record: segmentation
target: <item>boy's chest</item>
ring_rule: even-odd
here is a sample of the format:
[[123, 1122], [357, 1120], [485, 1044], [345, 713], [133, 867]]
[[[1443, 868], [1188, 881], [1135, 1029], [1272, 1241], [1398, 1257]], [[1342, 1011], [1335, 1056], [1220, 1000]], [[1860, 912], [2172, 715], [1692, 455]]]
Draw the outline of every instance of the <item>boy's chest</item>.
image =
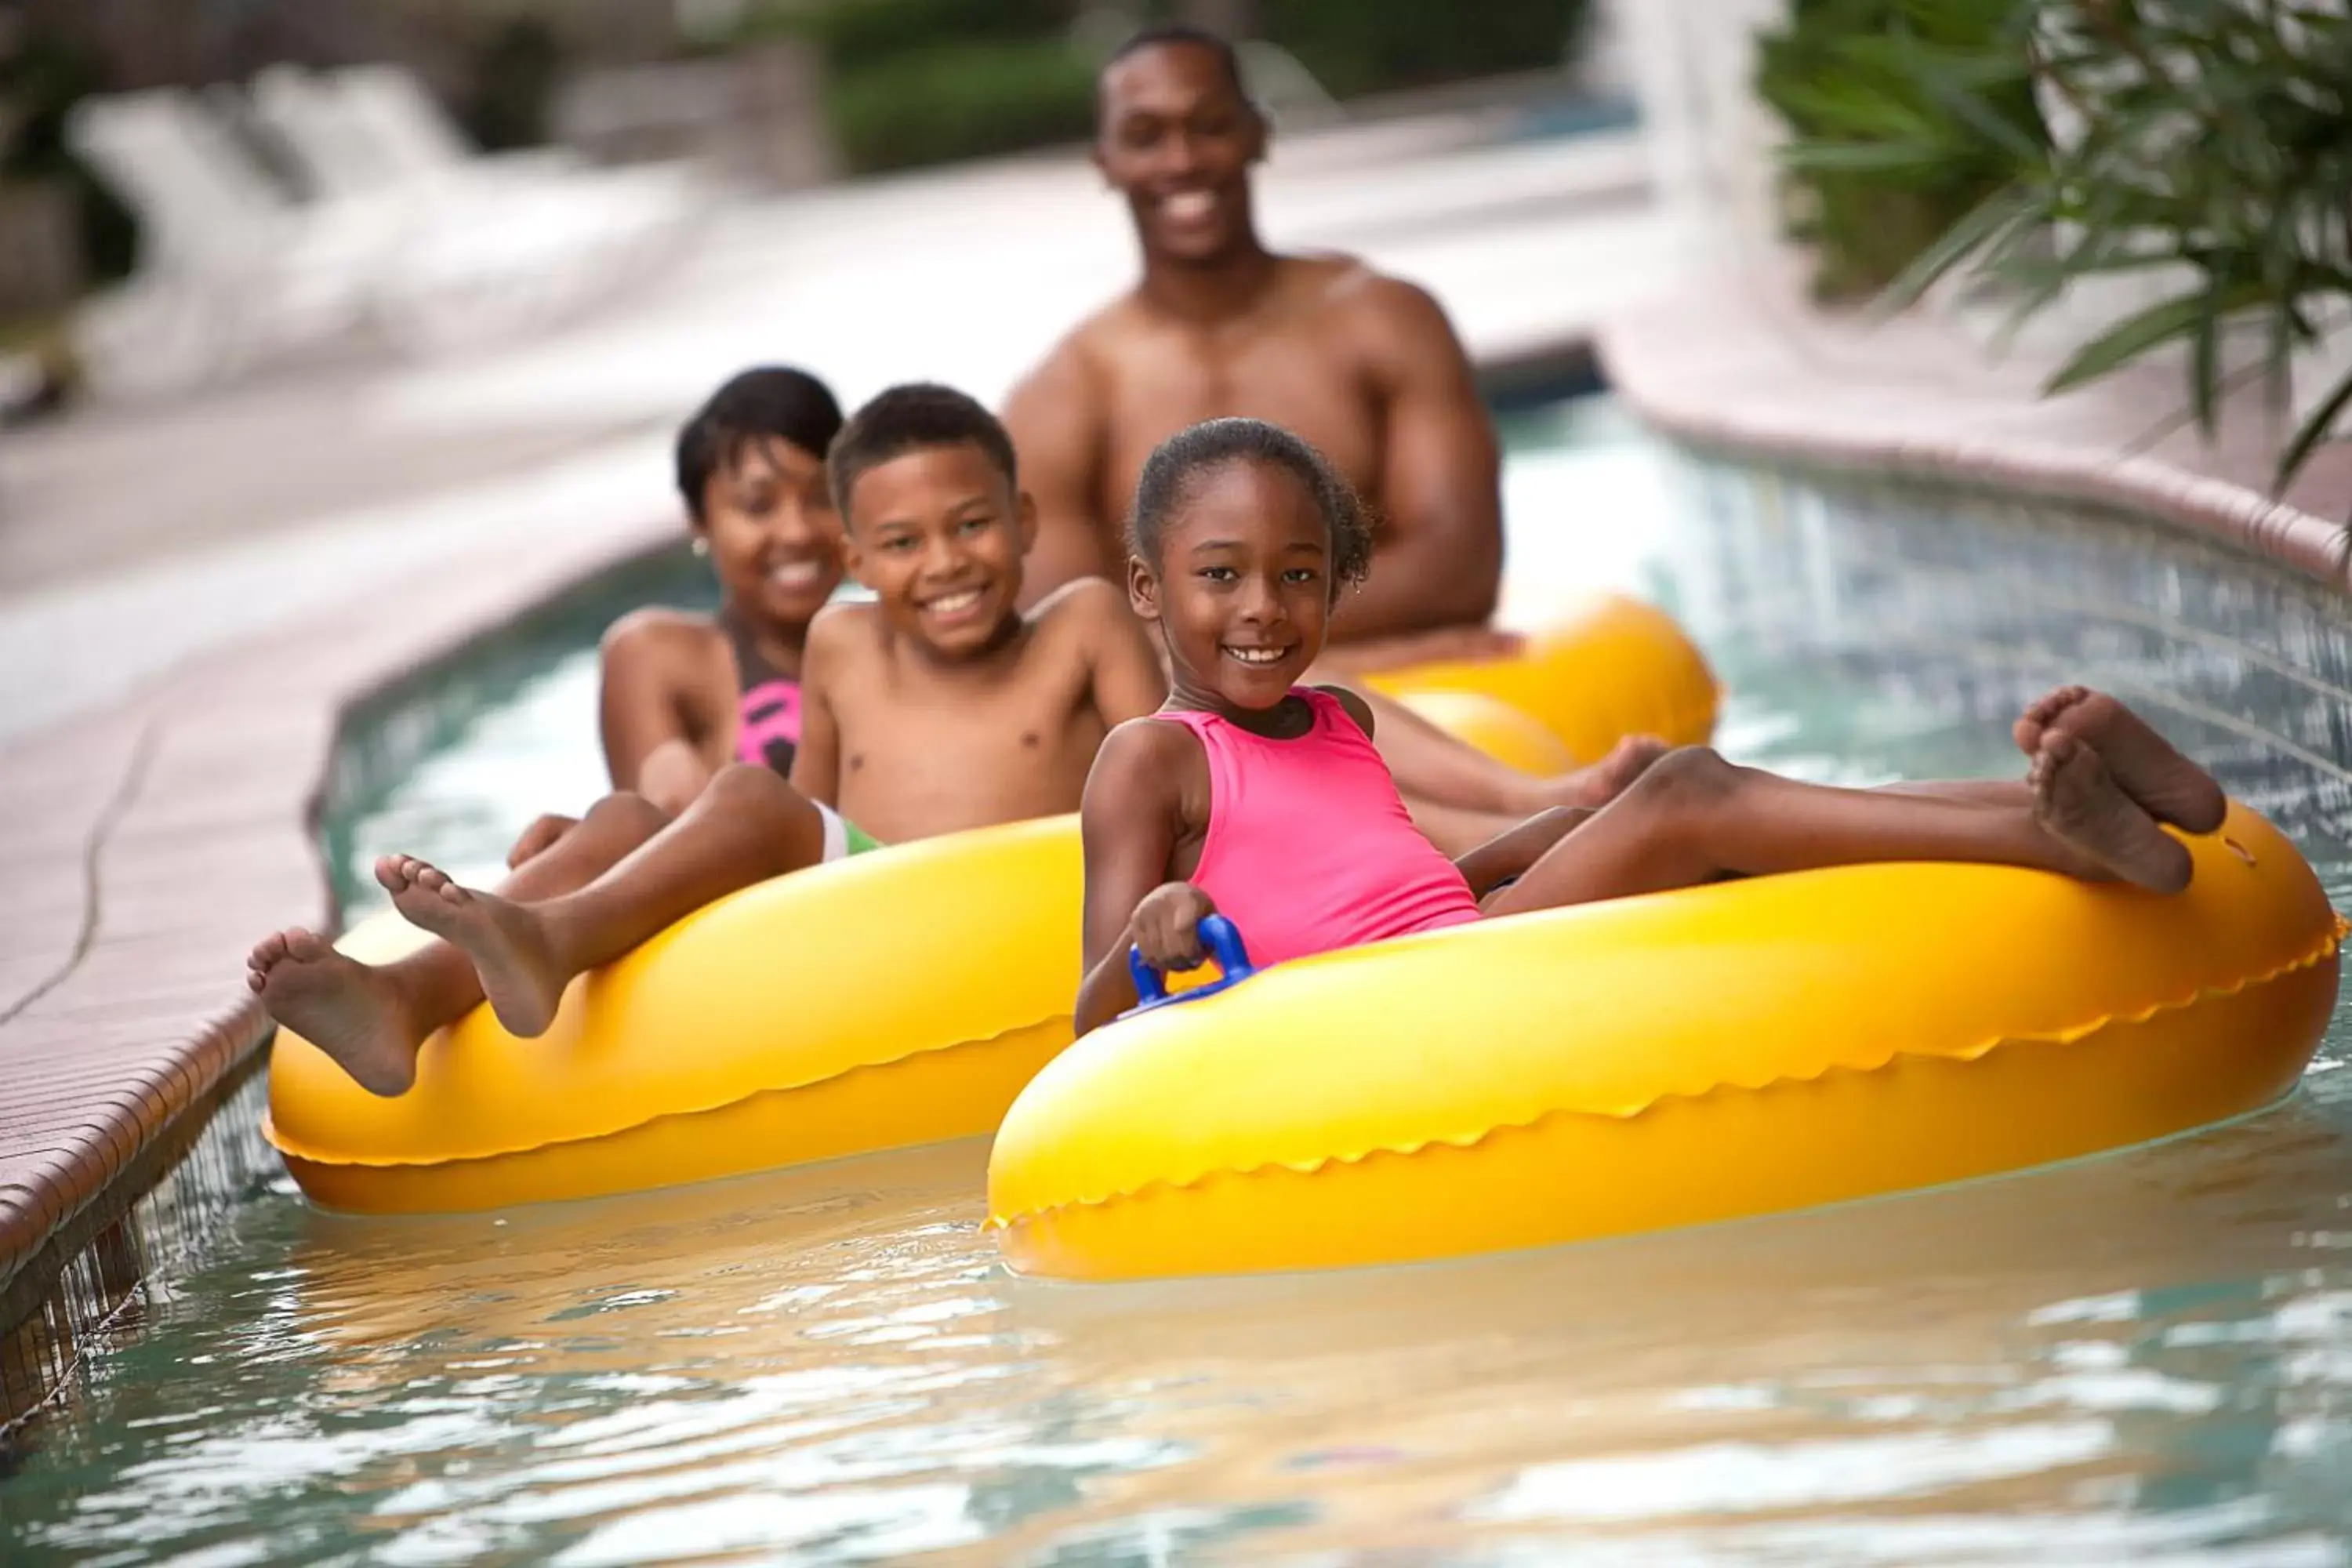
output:
[[1088, 761], [1101, 736], [1082, 734], [1082, 693], [1071, 680], [1035, 681], [1014, 690], [982, 693], [902, 679], [879, 681], [863, 696], [854, 690], [838, 694], [836, 710], [844, 782], [877, 769], [910, 777], [964, 772], [977, 788], [1005, 775], [1055, 770], [1081, 746]]

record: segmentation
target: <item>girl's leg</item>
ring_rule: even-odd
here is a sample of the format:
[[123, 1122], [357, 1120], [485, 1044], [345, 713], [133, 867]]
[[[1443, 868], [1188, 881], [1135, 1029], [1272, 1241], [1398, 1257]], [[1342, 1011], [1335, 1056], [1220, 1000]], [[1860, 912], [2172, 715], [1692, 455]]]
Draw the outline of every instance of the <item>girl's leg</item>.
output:
[[437, 869], [412, 858], [394, 858], [379, 864], [378, 874], [405, 918], [451, 942], [471, 959], [488, 1000], [504, 1026], [516, 1036], [535, 1037], [550, 1026], [565, 985], [579, 973], [614, 960], [685, 915], [756, 882], [816, 864], [824, 856], [824, 825], [818, 809], [765, 767], [731, 764], [719, 772], [680, 817], [607, 871], [574, 890], [527, 903], [460, 887]]
[[[306, 930], [290, 930], [268, 938], [249, 955], [249, 980], [273, 1020], [321, 1047], [363, 1087], [378, 1094], [399, 1095], [414, 1081], [415, 1051], [425, 1037], [462, 1017], [483, 1000], [483, 988], [471, 959], [447, 942], [436, 941], [394, 963], [371, 967], [336, 952], [324, 939]], [[615, 794], [599, 802], [576, 824], [500, 885], [499, 893], [508, 899], [541, 899], [580, 889], [656, 835], [668, 819], [637, 795]]]
[[1401, 702], [1371, 690], [1350, 686], [1373, 708], [1373, 742], [1418, 820], [1423, 805], [1520, 819], [1557, 805], [1596, 806], [1605, 804], [1668, 748], [1651, 736], [1627, 737], [1598, 763], [1552, 778], [1533, 777], [1495, 759], [1427, 721]]
[[1488, 913], [1499, 915], [1690, 886], [1727, 875], [1758, 875], [1859, 863], [1906, 860], [1999, 863], [2057, 871], [2090, 879], [2124, 879], [2157, 891], [2178, 891], [2189, 879], [2189, 853], [2116, 786], [2096, 752], [2063, 736], [2044, 739], [2026, 790], [1961, 784], [1958, 793], [1926, 794], [1917, 785], [1890, 790], [1853, 790], [1803, 784], [1729, 763], [1709, 749], [1691, 748], [1671, 753], [1488, 902]]

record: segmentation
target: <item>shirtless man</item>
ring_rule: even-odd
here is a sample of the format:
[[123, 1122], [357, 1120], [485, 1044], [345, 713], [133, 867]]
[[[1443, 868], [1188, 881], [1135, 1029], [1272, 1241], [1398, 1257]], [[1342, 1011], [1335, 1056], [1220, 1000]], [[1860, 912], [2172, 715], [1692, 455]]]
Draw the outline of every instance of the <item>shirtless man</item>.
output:
[[1373, 572], [1332, 619], [1333, 641], [1353, 645], [1354, 663], [1395, 662], [1499, 639], [1474, 635], [1496, 606], [1502, 556], [1497, 443], [1465, 354], [1439, 305], [1423, 290], [1342, 255], [1284, 256], [1268, 251], [1255, 230], [1250, 169], [1265, 156], [1268, 128], [1243, 90], [1231, 47], [1207, 33], [1169, 26], [1141, 32], [1107, 63], [1099, 79], [1095, 164], [1127, 202], [1143, 257], [1141, 281], [1080, 325], [1013, 391], [1004, 411], [1040, 513], [1040, 542], [1029, 572], [1033, 595], [1080, 575], [1118, 575], [1120, 525], [1146, 458], [1168, 436], [1207, 418], [1247, 415], [1292, 429], [1328, 458], [1380, 518]]
[[1034, 536], [1035, 511], [1016, 488], [1013, 449], [1000, 425], [972, 399], [938, 386], [903, 386], [882, 394], [846, 424], [828, 459], [851, 571], [877, 595], [875, 604], [833, 606], [812, 625], [803, 671], [804, 718], [790, 784], [762, 763], [725, 763], [681, 815], [625, 858], [585, 884], [530, 900], [467, 889], [413, 856], [384, 857], [375, 872], [404, 917], [442, 941], [394, 964], [363, 966], [303, 930], [267, 938], [250, 956], [250, 983], [275, 1018], [329, 1052], [364, 1089], [396, 1096], [414, 1081], [418, 1046], [486, 998], [508, 1029], [525, 1037], [544, 1032], [572, 976], [615, 959], [688, 913], [755, 882], [875, 847], [862, 826], [893, 841], [1076, 810], [1096, 751], [1111, 727], [1157, 709], [1166, 691], [1160, 665], [1118, 590], [1104, 581], [1076, 582], [1022, 614], [1023, 557]]
[[[1498, 446], [1464, 352], [1438, 304], [1423, 290], [1343, 256], [1278, 256], [1265, 248], [1254, 227], [1250, 168], [1265, 155], [1267, 126], [1244, 91], [1231, 46], [1204, 31], [1171, 26], [1141, 31], [1106, 64], [1098, 86], [1096, 166], [1127, 201], [1144, 258], [1141, 281], [1074, 330], [1011, 395], [1004, 413], [1039, 512], [1039, 543], [1028, 568], [1033, 596], [1085, 575], [1120, 576], [1124, 514], [1147, 457], [1173, 433], [1207, 418], [1248, 415], [1301, 435], [1354, 486], [1378, 521], [1373, 571], [1335, 612], [1322, 674], [1510, 651], [1511, 640], [1484, 626], [1496, 605], [1502, 558]], [[1595, 765], [1553, 779], [1529, 778], [1474, 751], [1389, 699], [1365, 692], [1378, 716], [1379, 746], [1420, 826], [1450, 853], [1464, 851], [1525, 816], [1552, 806], [1598, 807], [1666, 750], [1655, 737], [1632, 737]]]

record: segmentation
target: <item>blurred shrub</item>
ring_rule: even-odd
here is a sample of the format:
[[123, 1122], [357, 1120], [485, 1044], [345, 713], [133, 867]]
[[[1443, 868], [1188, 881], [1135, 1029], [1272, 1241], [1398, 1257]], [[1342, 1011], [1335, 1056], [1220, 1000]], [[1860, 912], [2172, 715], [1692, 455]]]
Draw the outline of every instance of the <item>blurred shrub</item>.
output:
[[113, 279], [129, 274], [136, 257], [136, 225], [127, 208], [69, 153], [62, 129], [74, 102], [99, 87], [97, 66], [88, 54], [37, 29], [28, 28], [13, 37], [0, 66], [0, 181], [54, 182], [73, 191], [79, 206], [80, 258], [90, 277]]
[[1065, 33], [1076, 11], [1076, 0], [825, 0], [807, 8], [770, 14], [767, 26], [809, 39], [821, 49], [829, 69], [838, 75], [851, 75], [914, 55], [958, 45], [1032, 41]]
[[[2295, 353], [2313, 348], [2352, 310], [2352, 18], [2340, 8], [2264, 0], [2014, 0], [2019, 30], [1997, 47], [1919, 64], [1939, 100], [1986, 121], [2011, 93], [2007, 81], [2021, 59], [2047, 94], [2064, 132], [2028, 149], [1996, 192], [1965, 214], [1896, 280], [1895, 298], [1912, 299], [1938, 276], [1964, 264], [2009, 294], [2021, 319], [2062, 300], [2076, 283], [2129, 276], [2150, 279], [2171, 292], [2083, 342], [2046, 384], [2053, 393], [2092, 381], [2168, 346], [2183, 347], [2189, 405], [2209, 435], [2227, 385], [2221, 339], [2234, 326], [2261, 328], [2260, 373], [2279, 405], [2289, 401]], [[2352, 414], [2352, 372], [2338, 372], [2332, 385], [2315, 389], [2276, 462], [2280, 487]], [[1898, 150], [1906, 138], [1891, 126], [1883, 142]]]
[[1339, 98], [1485, 76], [1560, 68], [1580, 37], [1590, 8], [1589, 0], [1473, 0], [1450, 5], [1438, 0], [1257, 0], [1258, 37], [1292, 53], [1328, 91]]
[[844, 157], [854, 171], [868, 174], [1085, 139], [1091, 128], [1094, 61], [1059, 37], [1047, 40], [941, 46], [905, 54], [835, 79], [828, 89], [829, 117]]
[[1782, 153], [1783, 216], [1790, 237], [1813, 248], [1815, 293], [1825, 300], [1850, 300], [1885, 288], [1946, 231], [2002, 187], [2047, 148], [2049, 139], [2034, 98], [2017, 0], [1795, 0], [1787, 27], [1760, 37], [1757, 90], [1793, 133]]

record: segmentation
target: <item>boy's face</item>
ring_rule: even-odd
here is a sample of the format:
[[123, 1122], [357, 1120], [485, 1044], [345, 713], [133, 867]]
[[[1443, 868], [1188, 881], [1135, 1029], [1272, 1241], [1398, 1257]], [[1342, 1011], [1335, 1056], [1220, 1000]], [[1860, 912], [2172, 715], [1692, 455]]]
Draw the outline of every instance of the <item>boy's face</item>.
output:
[[1026, 495], [1016, 495], [988, 454], [968, 441], [909, 451], [858, 476], [849, 495], [846, 535], [850, 572], [877, 595], [894, 629], [945, 658], [968, 658], [993, 645], [1007, 622], [1017, 618], [1023, 560], [1034, 536], [1034, 511]]
[[1321, 652], [1331, 604], [1329, 530], [1312, 494], [1287, 468], [1236, 460], [1206, 476], [1160, 531], [1158, 569], [1130, 563], [1130, 604], [1139, 616], [1160, 626], [1178, 695], [1203, 708], [1264, 710], [1280, 702]]
[[700, 530], [709, 542], [709, 559], [729, 601], [761, 619], [803, 628], [827, 601], [842, 578], [840, 523], [830, 497], [822, 459], [779, 437], [768, 437], [745, 440], [732, 460], [715, 470], [705, 483]]

